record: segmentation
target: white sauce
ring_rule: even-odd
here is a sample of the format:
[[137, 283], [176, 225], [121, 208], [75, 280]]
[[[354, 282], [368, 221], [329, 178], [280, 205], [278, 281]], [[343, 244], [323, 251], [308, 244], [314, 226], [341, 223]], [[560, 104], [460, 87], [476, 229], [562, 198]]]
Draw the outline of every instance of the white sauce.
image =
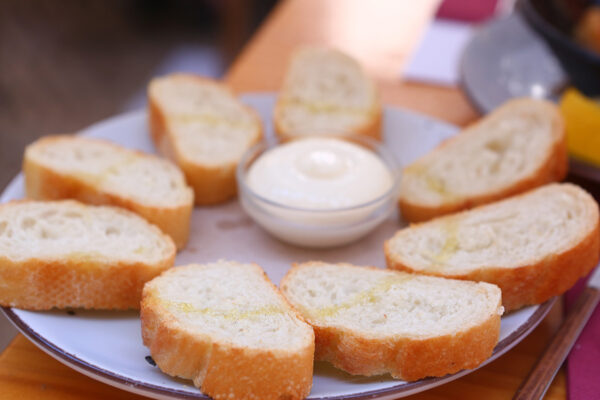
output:
[[247, 175], [247, 185], [258, 195], [274, 202], [288, 206], [314, 210], [332, 210], [357, 206], [378, 198], [387, 193], [393, 187], [393, 177], [391, 172], [376, 154], [358, 145], [340, 139], [326, 138], [308, 138], [287, 143], [265, 152], [251, 165]]

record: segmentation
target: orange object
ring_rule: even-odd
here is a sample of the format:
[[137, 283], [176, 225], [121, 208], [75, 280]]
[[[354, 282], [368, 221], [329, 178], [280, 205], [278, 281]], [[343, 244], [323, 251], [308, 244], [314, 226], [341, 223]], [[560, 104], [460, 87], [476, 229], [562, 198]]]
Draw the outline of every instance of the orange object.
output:
[[571, 155], [585, 162], [594, 164], [596, 166], [600, 167], [600, 103], [586, 97], [575, 89], [570, 89], [565, 92], [560, 103], [560, 107], [566, 122], [567, 138], [568, 150]]

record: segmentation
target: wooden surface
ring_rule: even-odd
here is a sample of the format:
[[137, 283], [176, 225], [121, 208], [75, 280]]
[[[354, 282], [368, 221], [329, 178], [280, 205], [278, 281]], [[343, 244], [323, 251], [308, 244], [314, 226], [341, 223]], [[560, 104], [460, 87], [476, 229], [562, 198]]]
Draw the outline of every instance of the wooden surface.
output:
[[[232, 66], [226, 78], [236, 91], [272, 91], [278, 88], [289, 52], [296, 46], [305, 43], [322, 43], [342, 48], [359, 58], [377, 79], [384, 102], [422, 112], [463, 126], [478, 116], [459, 89], [402, 82], [400, 78], [401, 69], [418, 40], [423, 28], [435, 9], [437, 1], [404, 2], [379, 0], [371, 2], [356, 0], [290, 0], [279, 5]], [[59, 363], [39, 350], [20, 335], [0, 356], [0, 398], [5, 399], [133, 399], [138, 397], [90, 379]], [[414, 400], [467, 399], [510, 399], [537, 359], [562, 320], [562, 302], [558, 302], [550, 314], [524, 341], [499, 359], [477, 371], [455, 381], [408, 398]], [[547, 392], [546, 399], [561, 400], [566, 399], [564, 370], [561, 370]]]
[[553, 379], [557, 370], [563, 363], [588, 320], [594, 311], [600, 300], [600, 289], [592, 287], [586, 287], [565, 318], [564, 322], [548, 346], [542, 357], [539, 359], [527, 378], [519, 388], [515, 396], [514, 400], [535, 400], [541, 398], [544, 394], [549, 384]]

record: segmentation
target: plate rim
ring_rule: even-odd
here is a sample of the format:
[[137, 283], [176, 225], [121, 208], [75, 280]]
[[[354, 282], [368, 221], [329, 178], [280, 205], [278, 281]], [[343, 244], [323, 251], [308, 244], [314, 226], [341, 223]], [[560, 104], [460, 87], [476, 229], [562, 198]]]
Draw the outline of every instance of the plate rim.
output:
[[[63, 364], [93, 379], [123, 390], [155, 398], [182, 399], [201, 399], [210, 400], [210, 398], [199, 390], [195, 393], [157, 385], [124, 376], [93, 364], [78, 357], [66, 351], [48, 340], [17, 315], [12, 307], [1, 307], [0, 310], [15, 327], [36, 346]], [[538, 306], [527, 320], [505, 338], [497, 343], [491, 356], [476, 368], [464, 370], [443, 377], [427, 378], [412, 382], [406, 382], [385, 388], [365, 391], [342, 395], [314, 397], [309, 396], [306, 400], [362, 400], [400, 395], [405, 396], [418, 393], [457, 379], [470, 373], [490, 363], [511, 349], [524, 339], [546, 316], [556, 301], [556, 296]], [[113, 124], [129, 118], [139, 118], [147, 113], [145, 109], [139, 109], [118, 114], [89, 125], [77, 133], [86, 136], [90, 135], [96, 130], [107, 124]], [[434, 123], [458, 130], [457, 126], [446, 121], [401, 107], [384, 105], [384, 113], [399, 112], [421, 118], [429, 123]], [[238, 94], [243, 103], [253, 97], [271, 98], [275, 97], [275, 92], [248, 92]], [[7, 185], [0, 194], [0, 201], [5, 202], [6, 192], [23, 179], [23, 175], [20, 171]]]
[[[167, 388], [127, 377], [102, 368], [69, 353], [63, 349], [46, 339], [17, 315], [11, 307], [2, 307], [1, 309], [4, 314], [18, 329], [23, 334], [39, 348], [57, 360], [66, 365], [77, 370], [90, 378], [98, 380], [118, 388], [144, 394], [167, 395], [171, 398], [182, 399], [203, 399], [210, 400], [210, 398], [200, 391], [196, 394], [176, 389]], [[320, 397], [307, 397], [306, 400], [365, 400], [384, 396], [401, 394], [405, 395], [414, 394], [444, 384], [473, 372], [500, 357], [519, 343], [542, 321], [555, 303], [558, 298], [554, 297], [539, 305], [530, 317], [514, 331], [495, 346], [492, 355], [480, 365], [474, 369], [463, 370], [457, 373], [440, 377], [423, 379], [413, 382], [403, 383], [382, 389], [378, 389], [346, 395], [340, 395]]]

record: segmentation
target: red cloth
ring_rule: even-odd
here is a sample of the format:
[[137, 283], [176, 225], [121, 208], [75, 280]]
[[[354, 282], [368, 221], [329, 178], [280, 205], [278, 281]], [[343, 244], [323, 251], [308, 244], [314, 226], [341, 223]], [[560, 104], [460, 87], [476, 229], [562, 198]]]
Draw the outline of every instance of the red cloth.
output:
[[482, 22], [492, 17], [495, 12], [498, 0], [444, 0], [438, 10], [436, 17], [441, 18], [465, 21], [466, 22]]
[[[577, 400], [600, 399], [600, 306], [598, 306], [593, 313], [578, 339], [574, 345], [568, 357], [567, 366], [568, 375], [567, 380], [567, 390], [569, 400]], [[571, 290], [566, 293], [565, 299], [565, 303], [567, 311], [574, 304], [584, 288], [589, 276], [579, 281]]]

